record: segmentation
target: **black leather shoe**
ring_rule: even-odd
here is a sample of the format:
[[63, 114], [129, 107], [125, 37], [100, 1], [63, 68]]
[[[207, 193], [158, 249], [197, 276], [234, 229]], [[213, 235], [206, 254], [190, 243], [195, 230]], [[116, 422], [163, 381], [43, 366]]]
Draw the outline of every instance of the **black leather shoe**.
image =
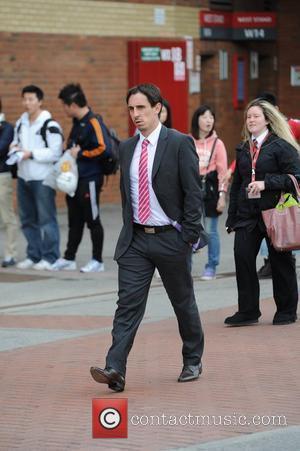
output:
[[257, 323], [258, 323], [258, 318], [250, 318], [243, 314], [244, 313], [236, 312], [233, 316], [227, 317], [224, 322], [226, 325], [233, 326], [237, 326], [235, 327], [242, 326], [251, 325]]
[[297, 315], [296, 315], [292, 317], [285, 316], [287, 317], [281, 316], [280, 318], [279, 314], [277, 317], [275, 314], [273, 321], [273, 325], [286, 325], [290, 324], [295, 323], [297, 319]]
[[124, 390], [125, 384], [125, 379], [122, 375], [112, 368], [107, 368], [103, 369], [96, 367], [91, 367], [90, 372], [93, 378], [96, 382], [101, 383], [107, 384], [110, 389], [116, 392], [121, 392]]
[[196, 365], [184, 365], [181, 373], [178, 379], [178, 382], [186, 382], [198, 379], [200, 375], [202, 372], [202, 364], [200, 361], [200, 364]]

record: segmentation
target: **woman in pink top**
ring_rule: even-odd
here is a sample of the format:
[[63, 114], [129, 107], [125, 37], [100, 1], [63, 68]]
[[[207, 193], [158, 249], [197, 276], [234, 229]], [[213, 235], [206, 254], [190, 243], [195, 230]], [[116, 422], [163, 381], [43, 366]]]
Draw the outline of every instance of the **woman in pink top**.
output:
[[212, 171], [216, 171], [218, 180], [218, 201], [214, 212], [206, 206], [205, 225], [209, 235], [208, 252], [208, 261], [201, 277], [202, 280], [211, 280], [216, 278], [216, 268], [219, 264], [220, 252], [220, 242], [218, 230], [218, 216], [224, 211], [225, 205], [225, 196], [227, 185], [222, 182], [227, 171], [227, 153], [223, 142], [218, 138], [214, 129], [215, 123], [215, 115], [210, 106], [202, 105], [194, 112], [192, 120], [192, 133], [199, 158], [199, 170], [201, 177]]

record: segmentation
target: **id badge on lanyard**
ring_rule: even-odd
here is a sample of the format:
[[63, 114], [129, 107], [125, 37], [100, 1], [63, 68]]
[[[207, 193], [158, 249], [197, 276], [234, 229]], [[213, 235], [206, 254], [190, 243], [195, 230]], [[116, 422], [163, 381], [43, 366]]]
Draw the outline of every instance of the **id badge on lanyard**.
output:
[[[261, 144], [258, 148], [257, 144], [256, 147], [253, 143], [250, 148], [251, 164], [251, 182], [255, 182], [256, 168], [257, 159], [258, 159], [262, 143]], [[261, 194], [260, 192], [256, 194], [250, 193], [247, 187], [247, 195], [248, 199], [256, 199], [261, 198]]]
[[269, 132], [266, 137], [265, 137], [258, 148], [257, 144], [255, 147], [254, 143], [250, 145], [250, 153], [252, 166], [251, 171], [251, 182], [254, 182], [255, 180], [256, 168], [256, 164], [258, 159], [262, 144], [266, 141], [269, 136]]
[[256, 170], [256, 166], [257, 160], [259, 156], [261, 145], [259, 148], [253, 145], [252, 144], [250, 152], [251, 158], [251, 182], [254, 182], [255, 180]]

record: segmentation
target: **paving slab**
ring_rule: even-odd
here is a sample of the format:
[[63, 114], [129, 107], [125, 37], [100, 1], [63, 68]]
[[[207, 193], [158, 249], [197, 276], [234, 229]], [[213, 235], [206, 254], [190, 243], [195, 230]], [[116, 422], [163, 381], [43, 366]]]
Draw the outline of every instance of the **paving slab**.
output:
[[299, 451], [300, 437], [300, 426], [291, 426], [283, 429], [268, 431], [270, 432], [262, 432], [236, 438], [222, 440], [191, 446], [184, 448], [176, 448], [176, 451], [237, 451], [242, 449], [245, 451], [280, 451], [287, 449], [290, 451]]
[[[135, 344], [129, 359], [126, 391], [120, 394], [112, 393], [106, 386], [94, 383], [89, 374], [89, 367], [94, 364], [103, 365], [105, 353], [110, 343], [110, 336], [106, 318], [82, 317], [84, 328], [77, 328], [81, 318], [76, 317], [76, 330], [70, 328], [69, 318], [61, 319], [60, 327], [65, 323], [65, 336], [43, 343], [43, 337], [32, 347], [29, 342], [25, 347], [1, 351], [1, 388], [0, 399], [1, 407], [0, 436], [3, 449], [45, 450], [68, 449], [94, 449], [103, 446], [107, 449], [143, 449], [160, 450], [192, 446], [233, 437], [240, 437], [240, 449], [244, 449], [242, 438], [258, 432], [271, 432], [300, 424], [299, 397], [299, 376], [300, 323], [289, 326], [272, 326], [273, 305], [271, 300], [265, 300], [263, 306], [263, 320], [260, 325], [243, 328], [228, 328], [222, 325], [223, 317], [229, 313], [229, 308], [208, 311], [202, 315], [206, 337], [203, 374], [198, 381], [178, 385], [177, 379], [181, 366], [181, 347], [176, 321], [172, 318], [143, 324], [137, 336]], [[129, 439], [105, 441], [91, 438], [91, 404], [93, 398], [117, 399], [128, 398], [129, 414]], [[27, 329], [38, 332], [45, 327], [45, 332], [58, 333], [54, 318], [44, 314], [37, 323], [37, 318], [25, 316]], [[20, 324], [23, 315], [9, 316], [10, 327]], [[72, 330], [76, 333], [76, 337], [69, 336]], [[156, 418], [156, 423], [150, 424], [151, 418]], [[98, 319], [99, 329], [95, 327]], [[142, 418], [142, 424], [136, 422]]]

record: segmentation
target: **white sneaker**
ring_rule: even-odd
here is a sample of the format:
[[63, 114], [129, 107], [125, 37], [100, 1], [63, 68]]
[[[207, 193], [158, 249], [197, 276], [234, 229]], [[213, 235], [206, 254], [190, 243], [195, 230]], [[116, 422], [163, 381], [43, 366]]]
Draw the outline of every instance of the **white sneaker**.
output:
[[31, 259], [27, 258], [26, 259], [20, 262], [16, 265], [16, 268], [21, 269], [29, 269], [33, 267], [34, 266], [34, 262]]
[[76, 262], [73, 260], [68, 260], [63, 258], [59, 258], [56, 262], [51, 265], [51, 270], [54, 271], [64, 270], [69, 271], [76, 270], [77, 268]]
[[104, 263], [102, 262], [100, 262], [94, 259], [92, 259], [84, 266], [80, 269], [80, 272], [85, 272], [83, 273], [92, 272], [103, 272], [104, 270]]
[[206, 267], [203, 272], [201, 278], [201, 280], [206, 281], [208, 281], [216, 279], [216, 270], [214, 268]]
[[32, 266], [32, 269], [37, 270], [51, 270], [52, 266], [52, 264], [51, 263], [47, 261], [42, 259], [37, 263]]

